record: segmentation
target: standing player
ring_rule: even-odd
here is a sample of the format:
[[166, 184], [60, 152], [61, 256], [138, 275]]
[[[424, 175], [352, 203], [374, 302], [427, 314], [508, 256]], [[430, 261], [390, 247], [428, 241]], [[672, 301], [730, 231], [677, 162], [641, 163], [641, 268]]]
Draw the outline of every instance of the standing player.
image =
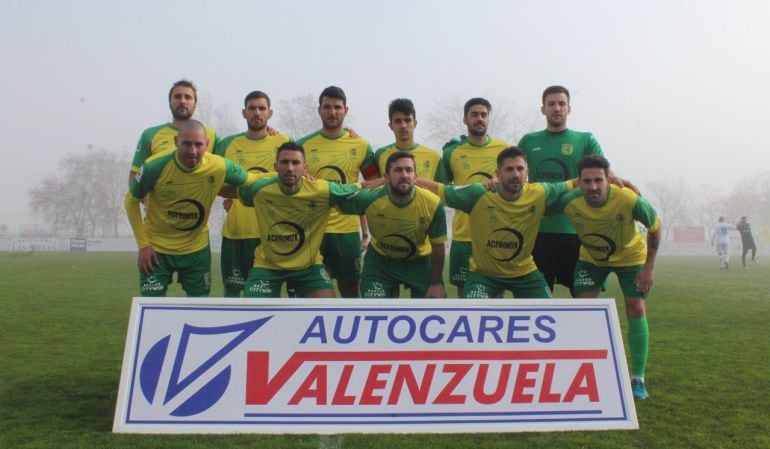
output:
[[500, 179], [494, 191], [490, 191], [485, 183], [454, 187], [423, 180], [418, 183], [437, 193], [446, 204], [468, 214], [468, 226], [474, 230], [471, 234], [472, 256], [469, 263], [470, 269], [463, 288], [464, 298], [501, 298], [505, 290], [511, 291], [516, 298], [549, 298], [550, 294], [547, 283], [537, 268], [531, 255], [540, 222], [547, 208], [555, 204], [559, 197], [571, 188], [572, 182], [554, 183], [527, 183], [528, 171], [526, 159], [522, 150], [516, 147], [509, 147], [500, 152], [496, 159], [496, 176]]
[[[273, 172], [277, 148], [291, 139], [283, 134], [269, 134], [267, 128], [269, 119], [273, 116], [270, 99], [266, 93], [254, 90], [245, 97], [242, 115], [247, 123], [247, 131], [227, 137], [217, 144], [215, 153], [238, 164], [242, 168], [253, 173], [264, 173]], [[253, 210], [246, 207], [238, 201], [226, 199], [225, 204], [227, 215], [222, 232], [221, 259], [221, 269], [226, 297], [239, 297], [244, 287], [246, 278], [253, 263], [255, 249], [260, 243], [256, 217]]]
[[754, 235], [750, 224], [744, 215], [736, 227], [741, 236], [742, 248], [742, 264], [744, 268], [749, 268], [746, 264], [746, 256], [749, 250], [751, 251], [751, 261], [756, 263], [756, 245]]
[[729, 270], [730, 246], [729, 229], [735, 229], [731, 224], [725, 221], [724, 217], [719, 216], [718, 223], [714, 224], [712, 231], [711, 244], [713, 246], [716, 240], [716, 247], [720, 263], [720, 269]]
[[[492, 108], [490, 102], [483, 98], [472, 98], [465, 103], [464, 109], [463, 122], [467, 127], [468, 135], [460, 141], [451, 143], [444, 148], [442, 159], [442, 172], [438, 178], [440, 182], [462, 185], [487, 182], [495, 171], [498, 154], [507, 147], [507, 143], [494, 139], [487, 134], [490, 114]], [[457, 287], [457, 298], [464, 297], [463, 289], [468, 271], [471, 254], [471, 235], [468, 215], [459, 209], [454, 215], [452, 227], [452, 240], [450, 250], [450, 283]]]
[[379, 148], [375, 153], [375, 161], [379, 176], [386, 176], [385, 166], [389, 156], [399, 151], [405, 151], [413, 154], [417, 178], [432, 180], [443, 178], [440, 172], [442, 168], [440, 154], [432, 149], [414, 141], [414, 132], [417, 125], [416, 113], [412, 100], [399, 98], [392, 101], [389, 106], [389, 127], [395, 136], [395, 143]]
[[334, 297], [333, 285], [322, 263], [320, 248], [324, 238], [323, 234], [332, 206], [341, 203], [358, 192], [359, 186], [352, 184], [343, 185], [319, 179], [310, 181], [302, 178], [307, 169], [303, 146], [293, 142], [286, 142], [278, 148], [274, 166], [278, 176], [261, 179], [239, 189], [238, 195], [245, 206], [254, 207], [252, 212], [256, 215], [261, 243], [255, 251], [254, 263], [249, 273], [244, 292], [244, 297], [279, 297], [283, 282], [293, 284], [297, 294], [306, 297]]
[[[239, 185], [246, 181], [249, 173], [232, 163], [207, 151], [209, 143], [205, 127], [197, 120], [189, 120], [180, 125], [179, 134], [174, 138], [177, 150], [160, 154], [146, 161], [132, 182], [125, 200], [125, 208], [139, 248], [138, 265], [140, 273], [140, 290], [143, 296], [164, 296], [174, 272], [178, 272], [178, 279], [188, 296], [208, 296], [210, 289], [210, 270], [211, 260], [207, 222], [211, 206], [220, 189], [224, 184]], [[148, 202], [146, 221], [142, 219], [140, 200], [147, 197]]]
[[[322, 121], [322, 129], [297, 141], [305, 148], [309, 173], [316, 178], [343, 184], [358, 182], [359, 172], [366, 180], [377, 176], [377, 172], [372, 149], [368, 142], [360, 137], [353, 137], [342, 127], [348, 111], [345, 92], [340, 88], [333, 85], [323, 90], [319, 98], [319, 114]], [[343, 216], [338, 210], [332, 209], [321, 248], [325, 266], [333, 278], [337, 279], [337, 284], [342, 297], [354, 298], [359, 296], [359, 288], [361, 265], [361, 250], [362, 246], [359, 221], [357, 216]]]
[[[532, 181], [545, 182], [554, 182], [577, 178], [577, 162], [586, 155], [603, 155], [600, 145], [591, 133], [574, 131], [567, 128], [567, 117], [571, 111], [569, 90], [561, 86], [550, 86], [543, 91], [541, 112], [546, 117], [546, 130], [526, 134], [517, 145], [525, 151], [531, 170]], [[552, 292], [555, 284], [559, 283], [568, 287], [574, 297], [573, 282], [573, 274], [578, 255], [580, 244], [573, 226], [562, 213], [543, 217], [533, 254], [535, 262], [544, 275]]]
[[[173, 84], [168, 94], [169, 106], [172, 116], [172, 122], [159, 125], [146, 129], [141, 135], [133, 159], [130, 171], [129, 182], [148, 158], [163, 151], [173, 151], [176, 147], [174, 139], [182, 125], [193, 117], [197, 104], [197, 90], [194, 84], [190, 81], [182, 79]], [[207, 151], [211, 152], [217, 140], [216, 134], [212, 128], [205, 127], [208, 143]]]
[[[648, 398], [644, 377], [649, 347], [649, 331], [646, 315], [646, 297], [653, 284], [654, 264], [660, 240], [660, 219], [650, 203], [630, 189], [608, 184], [609, 164], [601, 155], [582, 158], [578, 164], [579, 188], [564, 196], [559, 202], [558, 207], [572, 223], [577, 231], [581, 243], [579, 259], [576, 265], [574, 290], [578, 298], [596, 298], [610, 273], [617, 275], [624, 298], [628, 327], [627, 338], [630, 350], [632, 386], [634, 397], [639, 400]], [[647, 227], [646, 245], [636, 221]]]
[[384, 167], [386, 186], [372, 191], [363, 190], [354, 198], [339, 207], [347, 213], [365, 214], [372, 233], [372, 242], [366, 254], [362, 274], [361, 290], [363, 298], [397, 298], [401, 283], [410, 289], [412, 298], [446, 298], [442, 279], [445, 255], [446, 221], [444, 207], [436, 195], [424, 189], [415, 188], [416, 176], [415, 157], [412, 152], [398, 151], [389, 155]]

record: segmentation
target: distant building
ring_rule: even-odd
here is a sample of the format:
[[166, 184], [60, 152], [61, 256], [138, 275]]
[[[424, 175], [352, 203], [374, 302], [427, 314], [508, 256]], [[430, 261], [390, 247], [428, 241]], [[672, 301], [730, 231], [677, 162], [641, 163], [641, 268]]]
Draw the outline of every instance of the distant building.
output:
[[704, 226], [675, 226], [673, 229], [673, 241], [679, 243], [702, 243], [706, 241], [706, 230]]

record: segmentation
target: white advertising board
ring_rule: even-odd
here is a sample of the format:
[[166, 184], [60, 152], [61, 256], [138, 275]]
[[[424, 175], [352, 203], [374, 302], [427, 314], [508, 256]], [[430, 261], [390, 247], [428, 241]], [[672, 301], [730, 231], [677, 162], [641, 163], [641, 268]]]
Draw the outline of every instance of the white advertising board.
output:
[[253, 300], [173, 298], [134, 298], [131, 312], [113, 430], [117, 432], [156, 433], [431, 433], [627, 429], [638, 428], [615, 303], [610, 299], [580, 300]]

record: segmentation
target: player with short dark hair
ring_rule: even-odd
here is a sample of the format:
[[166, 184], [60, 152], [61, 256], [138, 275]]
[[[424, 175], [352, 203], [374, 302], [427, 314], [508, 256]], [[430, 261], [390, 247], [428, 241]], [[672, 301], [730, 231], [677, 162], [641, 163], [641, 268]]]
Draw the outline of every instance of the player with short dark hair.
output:
[[389, 145], [379, 148], [375, 153], [375, 163], [377, 167], [379, 176], [384, 176], [387, 171], [384, 166], [389, 157], [396, 152], [405, 151], [414, 155], [417, 177], [432, 180], [441, 178], [441, 155], [434, 150], [414, 141], [414, 132], [417, 125], [416, 111], [413, 103], [410, 99], [398, 98], [390, 103], [388, 111], [389, 121], [388, 126], [394, 134], [395, 142]]
[[307, 169], [305, 161], [306, 152], [301, 144], [287, 141], [278, 148], [274, 165], [277, 175], [262, 179], [240, 188], [238, 195], [245, 206], [252, 207], [257, 220], [261, 244], [256, 248], [253, 266], [249, 272], [244, 291], [244, 297], [279, 297], [282, 284], [286, 281], [294, 286], [298, 295], [308, 297], [334, 297], [333, 285], [323, 265], [320, 250], [326, 226], [332, 207], [345, 201], [356, 194], [360, 187], [355, 184], [343, 185], [321, 179], [309, 180], [303, 178]]
[[[603, 155], [600, 145], [591, 133], [574, 131], [567, 128], [567, 118], [571, 111], [569, 90], [562, 86], [548, 86], [543, 92], [541, 112], [546, 117], [546, 126], [544, 130], [525, 134], [517, 145], [525, 151], [529, 163], [531, 180], [539, 182], [554, 182], [577, 178], [577, 162], [583, 157], [589, 155]], [[563, 214], [547, 215], [542, 221], [533, 253], [535, 262], [544, 275], [552, 292], [556, 283], [567, 286], [574, 297], [573, 282], [573, 275], [578, 256], [580, 244], [573, 226]]]
[[[336, 86], [329, 86], [323, 90], [319, 98], [318, 112], [322, 122], [322, 129], [297, 141], [306, 149], [308, 173], [316, 178], [343, 184], [357, 183], [360, 172], [366, 180], [378, 176], [372, 149], [368, 142], [360, 137], [353, 137], [343, 128], [344, 120], [348, 112], [347, 100], [344, 91]], [[338, 210], [333, 209], [330, 214], [321, 249], [325, 266], [337, 283], [341, 296], [346, 297], [358, 297], [361, 266], [361, 229], [358, 217], [342, 215]]]
[[[214, 153], [232, 161], [251, 173], [260, 174], [274, 173], [275, 156], [279, 146], [291, 140], [287, 135], [278, 133], [270, 134], [268, 130], [268, 122], [273, 114], [269, 96], [261, 91], [253, 91], [245, 96], [242, 114], [247, 123], [247, 131], [227, 137], [216, 145]], [[228, 212], [222, 230], [221, 258], [220, 263], [226, 297], [240, 297], [244, 287], [247, 275], [253, 264], [255, 250], [260, 243], [258, 225], [254, 211], [238, 201], [226, 199], [224, 205]]]
[[508, 147], [495, 156], [496, 169], [495, 174], [499, 180], [494, 191], [490, 191], [485, 184], [478, 183], [462, 186], [448, 186], [420, 179], [420, 184], [437, 193], [445, 204], [467, 214], [468, 218], [468, 227], [474, 230], [470, 233], [472, 255], [469, 262], [470, 269], [463, 290], [464, 298], [500, 298], [507, 289], [517, 298], [549, 298], [550, 294], [547, 283], [537, 268], [531, 255], [540, 221], [546, 212], [558, 199], [572, 187], [572, 182], [552, 183], [528, 183], [527, 161], [523, 151], [516, 147]]
[[389, 156], [385, 164], [385, 186], [372, 191], [363, 190], [354, 198], [340, 206], [343, 211], [350, 213], [365, 214], [372, 231], [372, 242], [366, 254], [362, 273], [361, 294], [362, 298], [398, 298], [401, 283], [410, 289], [412, 298], [437, 298], [446, 297], [442, 279], [445, 254], [446, 228], [445, 211], [438, 197], [425, 189], [415, 188], [416, 179], [415, 158], [411, 152], [397, 151]]
[[[476, 97], [467, 101], [464, 106], [463, 122], [467, 127], [468, 135], [457, 141], [452, 141], [443, 148], [442, 168], [437, 180], [441, 182], [462, 185], [486, 182], [493, 177], [496, 167], [496, 159], [501, 150], [508, 147], [507, 143], [493, 138], [488, 135], [489, 116], [492, 108], [490, 102], [484, 98]], [[457, 287], [457, 297], [462, 297], [472, 251], [471, 244], [471, 235], [468, 215], [461, 210], [456, 210], [453, 218], [449, 268], [450, 283]]]
[[[197, 103], [197, 89], [192, 81], [182, 79], [173, 84], [168, 94], [169, 108], [172, 114], [171, 122], [147, 128], [141, 135], [132, 161], [129, 178], [129, 183], [142, 165], [150, 156], [166, 151], [172, 151], [176, 148], [174, 139], [183, 123], [191, 119], [196, 109]], [[209, 143], [207, 151], [212, 152], [214, 146], [218, 140], [215, 131], [211, 128], [206, 127], [206, 132]]]
[[[581, 159], [577, 165], [579, 176], [579, 187], [561, 198], [556, 207], [573, 223], [581, 242], [579, 258], [575, 268], [573, 288], [578, 298], [597, 298], [610, 273], [616, 273], [624, 298], [628, 327], [627, 339], [630, 350], [632, 386], [635, 399], [645, 399], [649, 397], [644, 378], [648, 355], [649, 331], [646, 315], [646, 298], [653, 284], [655, 260], [661, 237], [661, 222], [653, 206], [631, 189], [609, 184], [610, 164], [603, 156], [591, 155]], [[646, 244], [637, 222], [647, 227]]]

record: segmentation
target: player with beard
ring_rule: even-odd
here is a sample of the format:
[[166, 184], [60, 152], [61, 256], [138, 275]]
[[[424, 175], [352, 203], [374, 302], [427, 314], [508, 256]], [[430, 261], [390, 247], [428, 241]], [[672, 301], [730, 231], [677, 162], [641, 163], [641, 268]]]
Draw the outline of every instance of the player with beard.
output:
[[[649, 397], [644, 378], [649, 346], [649, 331], [646, 315], [646, 298], [653, 284], [655, 260], [661, 237], [661, 225], [659, 217], [651, 204], [631, 189], [609, 184], [609, 164], [604, 157], [593, 155], [582, 158], [577, 165], [579, 176], [579, 188], [562, 197], [556, 206], [556, 210], [563, 212], [577, 230], [581, 244], [579, 257], [574, 274], [574, 290], [577, 298], [597, 298], [610, 273], [615, 273], [623, 293], [628, 324], [628, 341], [631, 363], [632, 390], [635, 398], [641, 400]], [[646, 244], [637, 222], [647, 227]]]
[[[375, 178], [377, 174], [373, 151], [369, 143], [361, 137], [355, 137], [343, 127], [348, 110], [345, 92], [339, 87], [329, 86], [320, 93], [318, 110], [323, 129], [297, 140], [305, 149], [308, 173], [316, 178], [343, 184], [357, 183], [360, 174], [366, 179]], [[365, 240], [368, 236], [361, 234], [361, 223], [358, 217], [343, 215], [335, 208], [330, 214], [321, 248], [324, 264], [332, 277], [337, 280], [337, 285], [341, 296], [351, 298], [359, 297], [362, 246], [362, 235]]]
[[[273, 114], [269, 96], [261, 91], [254, 91], [245, 96], [242, 114], [247, 123], [248, 130], [228, 137], [216, 145], [214, 153], [234, 162], [247, 171], [259, 174], [274, 173], [274, 168], [277, 149], [284, 143], [291, 140], [287, 135], [278, 133], [269, 134], [268, 123]], [[255, 248], [260, 244], [258, 224], [253, 210], [236, 201], [227, 198], [224, 203], [227, 215], [222, 231], [221, 258], [221, 269], [226, 297], [239, 297], [244, 287], [247, 274], [253, 265]]]
[[[509, 145], [487, 135], [490, 112], [492, 108], [490, 102], [483, 98], [472, 98], [465, 103], [464, 109], [463, 122], [467, 127], [468, 135], [459, 141], [454, 141], [443, 148], [442, 169], [437, 180], [443, 183], [452, 183], [456, 185], [464, 185], [474, 183], [483, 183], [492, 179], [498, 154]], [[450, 250], [450, 283], [457, 287], [457, 297], [462, 297], [472, 251], [471, 244], [470, 220], [465, 212], [458, 210], [454, 215], [452, 227], [452, 240]]]
[[[527, 134], [519, 141], [518, 146], [525, 151], [531, 170], [532, 181], [541, 182], [554, 182], [577, 178], [577, 163], [583, 157], [589, 155], [603, 155], [600, 145], [591, 133], [574, 131], [567, 128], [567, 118], [571, 111], [569, 90], [562, 86], [550, 86], [543, 91], [541, 113], [546, 117], [546, 129]], [[578, 255], [580, 244], [573, 226], [563, 213], [545, 216], [542, 221], [533, 252], [535, 262], [545, 277], [552, 292], [556, 282], [567, 286], [574, 297], [573, 284], [573, 274]]]
[[427, 190], [415, 187], [416, 177], [415, 157], [412, 152], [398, 151], [388, 157], [384, 166], [386, 186], [373, 190], [363, 190], [356, 196], [339, 207], [346, 213], [365, 214], [372, 233], [370, 249], [366, 252], [361, 280], [361, 297], [366, 298], [397, 298], [401, 284], [410, 289], [412, 298], [442, 298], [446, 296], [443, 284], [443, 271], [445, 255], [446, 221], [444, 208], [437, 196]]
[[485, 184], [478, 183], [465, 186], [448, 186], [420, 179], [418, 183], [437, 193], [445, 204], [467, 214], [469, 227], [473, 229], [471, 236], [472, 255], [469, 262], [470, 269], [464, 287], [464, 298], [501, 298], [505, 290], [511, 291], [516, 298], [550, 298], [550, 292], [543, 276], [538, 270], [531, 255], [540, 222], [547, 210], [554, 205], [560, 197], [571, 189], [573, 182], [551, 183], [528, 183], [528, 167], [524, 152], [516, 147], [508, 147], [497, 155], [495, 173], [499, 180], [494, 191], [490, 191]]
[[[172, 122], [147, 128], [140, 136], [130, 169], [129, 182], [148, 158], [165, 151], [172, 151], [176, 148], [174, 140], [182, 124], [191, 119], [196, 109], [197, 103], [197, 88], [191, 81], [183, 79], [173, 83], [168, 95], [169, 107], [172, 114]], [[206, 133], [209, 144], [207, 151], [212, 152], [214, 146], [217, 142], [216, 132], [212, 128], [206, 127]]]
[[256, 248], [253, 266], [249, 272], [244, 291], [244, 297], [259, 297], [278, 298], [284, 282], [294, 285], [298, 296], [334, 298], [333, 285], [323, 265], [320, 250], [326, 226], [332, 207], [354, 197], [360, 188], [357, 184], [342, 185], [320, 179], [302, 179], [307, 170], [304, 147], [294, 142], [286, 142], [278, 148], [274, 165], [277, 176], [261, 179], [238, 189], [238, 196], [245, 206], [252, 207], [257, 220], [261, 244]]

